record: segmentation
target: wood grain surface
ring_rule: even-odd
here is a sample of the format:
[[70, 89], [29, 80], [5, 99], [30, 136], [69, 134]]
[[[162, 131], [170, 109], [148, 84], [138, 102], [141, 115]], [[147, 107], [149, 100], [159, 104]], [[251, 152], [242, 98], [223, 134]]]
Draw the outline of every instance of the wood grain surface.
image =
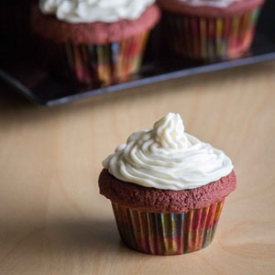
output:
[[[0, 275], [76, 274], [80, 275], [93, 274], [128, 274], [274, 274], [275, 262], [275, 61], [178, 79], [131, 89], [51, 108], [36, 106], [19, 97], [1, 83], [0, 90]], [[98, 193], [97, 179], [102, 167], [101, 162], [119, 144], [123, 143], [133, 131], [151, 127], [155, 121], [170, 111], [180, 113], [184, 121], [186, 131], [226, 152], [233, 161], [238, 179], [238, 188], [227, 198], [214, 241], [209, 247], [197, 252], [180, 256], [151, 256], [128, 250], [120, 240], [117, 231], [109, 201]]]

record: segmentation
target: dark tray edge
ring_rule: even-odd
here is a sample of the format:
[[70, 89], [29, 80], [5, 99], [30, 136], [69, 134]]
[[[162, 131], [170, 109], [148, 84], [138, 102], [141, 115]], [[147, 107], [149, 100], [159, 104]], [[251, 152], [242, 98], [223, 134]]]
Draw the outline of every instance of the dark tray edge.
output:
[[224, 62], [204, 65], [197, 67], [179, 70], [158, 75], [135, 80], [133, 80], [130, 82], [114, 85], [107, 87], [90, 90], [82, 93], [75, 94], [52, 100], [44, 100], [32, 93], [33, 92], [18, 80], [4, 70], [0, 69], [0, 78], [7, 84], [29, 100], [40, 105], [47, 106], [49, 107], [66, 103], [79, 99], [83, 99], [101, 94], [104, 94], [118, 91], [136, 87], [173, 79], [180, 78], [203, 73], [216, 71], [234, 67], [236, 67], [258, 63], [268, 61], [275, 60], [275, 52], [268, 53]]

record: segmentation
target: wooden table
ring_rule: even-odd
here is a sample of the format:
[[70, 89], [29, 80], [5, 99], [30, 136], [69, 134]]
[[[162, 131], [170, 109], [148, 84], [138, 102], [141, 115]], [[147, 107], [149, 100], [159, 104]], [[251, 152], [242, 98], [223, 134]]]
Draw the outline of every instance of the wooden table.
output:
[[[51, 108], [36, 106], [15, 95], [8, 88], [1, 84], [0, 101], [0, 274], [6, 275], [75, 274], [79, 275], [92, 274], [140, 274], [274, 274], [275, 264], [275, 85], [275, 62], [268, 62], [259, 64], [163, 82]], [[180, 256], [150, 256], [129, 250], [120, 242], [109, 201], [98, 193], [97, 179], [102, 167], [101, 162], [119, 144], [124, 143], [127, 137], [134, 131], [152, 126], [154, 122], [169, 111], [181, 113], [186, 131], [226, 152], [233, 161], [238, 178], [238, 188], [227, 199], [214, 241], [209, 247], [197, 252]]]

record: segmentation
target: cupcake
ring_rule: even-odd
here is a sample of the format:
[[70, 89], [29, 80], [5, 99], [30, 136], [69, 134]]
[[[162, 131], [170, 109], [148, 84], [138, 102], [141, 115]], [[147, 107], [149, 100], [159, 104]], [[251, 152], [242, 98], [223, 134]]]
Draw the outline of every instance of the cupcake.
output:
[[104, 0], [40, 0], [38, 5], [34, 5], [31, 19], [33, 32], [39, 37], [42, 45], [42, 54], [48, 62], [47, 66], [59, 76], [62, 75], [68, 78], [74, 78], [77, 82], [96, 86], [104, 86], [125, 81], [132, 74], [138, 72], [149, 33], [158, 21], [160, 15], [158, 7], [154, 4], [154, 0], [124, 0], [120, 1]]
[[167, 115], [155, 123], [152, 129], [139, 131], [132, 134], [125, 144], [118, 146], [114, 153], [108, 156], [103, 162], [103, 168], [99, 177], [99, 189], [101, 194], [108, 198], [111, 202], [119, 233], [123, 242], [131, 249], [148, 254], [159, 255], [179, 255], [199, 250], [209, 245], [213, 239], [225, 199], [236, 187], [236, 178], [230, 158], [221, 151], [184, 132], [183, 122], [179, 114], [169, 113]]
[[239, 57], [249, 49], [253, 39], [255, 26], [258, 18], [259, 12], [264, 0], [156, 0], [163, 11], [162, 23], [164, 36], [169, 36], [169, 47], [172, 52], [178, 55], [193, 59], [208, 60], [230, 59]]

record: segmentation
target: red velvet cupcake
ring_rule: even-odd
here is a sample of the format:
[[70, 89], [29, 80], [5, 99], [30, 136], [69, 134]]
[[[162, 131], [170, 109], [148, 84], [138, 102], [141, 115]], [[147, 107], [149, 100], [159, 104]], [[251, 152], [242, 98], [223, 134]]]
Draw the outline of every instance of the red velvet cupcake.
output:
[[236, 187], [236, 178], [231, 161], [223, 152], [185, 133], [181, 118], [176, 114], [170, 113], [157, 122], [152, 129], [137, 132], [131, 135], [125, 144], [118, 147], [114, 154], [110, 155], [103, 163], [104, 168], [99, 177], [99, 192], [111, 201], [119, 233], [124, 243], [130, 248], [144, 253], [156, 255], [174, 255], [183, 254], [199, 250], [209, 245], [213, 239], [225, 199]]
[[178, 55], [184, 56], [193, 59], [215, 60], [218, 59], [230, 59], [238, 57], [245, 53], [249, 49], [253, 39], [255, 27], [261, 7], [265, 0], [171, 0], [156, 0], [163, 12], [162, 23], [163, 31], [169, 38], [170, 43], [169, 46], [172, 51]]
[[135, 73], [139, 70], [148, 35], [150, 31], [158, 21], [160, 15], [158, 7], [153, 4], [154, 0], [133, 1], [127, 0], [122, 3], [117, 4], [113, 1], [82, 1], [78, 0], [74, 1], [53, 1], [41, 0], [39, 6], [35, 5], [32, 10], [32, 27], [33, 31], [42, 41], [44, 54], [47, 55], [49, 66], [53, 71], [57, 71], [59, 75], [63, 74], [68, 78], [73, 78], [78, 82], [92, 85], [93, 86], [104, 86], [125, 81], [131, 74]]

